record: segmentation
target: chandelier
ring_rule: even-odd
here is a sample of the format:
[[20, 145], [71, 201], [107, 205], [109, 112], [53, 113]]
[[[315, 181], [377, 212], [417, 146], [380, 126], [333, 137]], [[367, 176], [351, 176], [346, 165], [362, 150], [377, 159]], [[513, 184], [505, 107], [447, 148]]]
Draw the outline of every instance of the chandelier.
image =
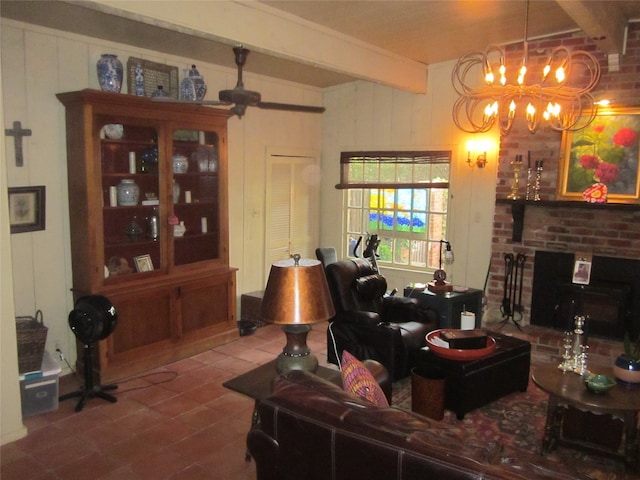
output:
[[[529, 131], [535, 132], [541, 120], [552, 129], [558, 131], [573, 131], [581, 129], [590, 124], [597, 114], [598, 107], [590, 93], [599, 80], [601, 70], [598, 61], [589, 52], [577, 50], [572, 51], [562, 46], [554, 48], [538, 71], [528, 70], [528, 50], [527, 33], [529, 1], [527, 0], [525, 18], [523, 55], [518, 65], [507, 65], [504, 47], [490, 45], [483, 51], [470, 52], [459, 58], [452, 72], [452, 84], [459, 97], [453, 107], [453, 120], [458, 128], [469, 133], [481, 133], [489, 131], [497, 121], [502, 135], [509, 134], [516, 114], [526, 119]], [[479, 73], [484, 77], [484, 85], [475, 87]]]

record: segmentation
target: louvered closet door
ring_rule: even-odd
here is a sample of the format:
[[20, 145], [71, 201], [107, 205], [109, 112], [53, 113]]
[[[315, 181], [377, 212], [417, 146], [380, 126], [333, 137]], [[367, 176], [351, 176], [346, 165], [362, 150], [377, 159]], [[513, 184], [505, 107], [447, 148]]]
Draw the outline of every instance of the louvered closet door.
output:
[[267, 278], [271, 267], [274, 262], [288, 258], [295, 253], [299, 253], [303, 258], [315, 258], [315, 249], [318, 245], [319, 215], [318, 184], [319, 176], [314, 157], [271, 156], [268, 158], [267, 180], [266, 231], [265, 271]]

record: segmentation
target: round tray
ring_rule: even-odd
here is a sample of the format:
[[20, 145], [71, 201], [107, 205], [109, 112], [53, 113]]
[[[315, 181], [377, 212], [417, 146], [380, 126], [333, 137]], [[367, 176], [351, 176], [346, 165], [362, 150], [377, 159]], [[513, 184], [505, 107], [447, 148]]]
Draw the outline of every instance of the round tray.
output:
[[491, 336], [487, 336], [487, 345], [485, 348], [475, 349], [457, 349], [445, 348], [435, 344], [433, 341], [434, 336], [440, 338], [441, 330], [434, 330], [426, 335], [426, 341], [428, 346], [435, 355], [446, 359], [462, 361], [471, 361], [481, 359], [491, 354], [495, 351], [496, 345], [495, 339]]

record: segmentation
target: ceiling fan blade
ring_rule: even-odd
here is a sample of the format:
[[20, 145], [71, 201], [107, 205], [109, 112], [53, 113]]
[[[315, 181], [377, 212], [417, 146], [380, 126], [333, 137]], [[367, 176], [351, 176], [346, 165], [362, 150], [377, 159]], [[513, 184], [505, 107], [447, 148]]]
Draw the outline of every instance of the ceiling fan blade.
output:
[[176, 103], [189, 104], [209, 106], [226, 105], [231, 105], [231, 103], [222, 101], [214, 100], [192, 100], [178, 99], [170, 97], [152, 97], [151, 100], [156, 102], [169, 103]]
[[302, 112], [315, 113], [322, 113], [326, 110], [324, 107], [312, 106], [290, 104], [269, 102], [259, 102], [254, 105], [260, 108], [265, 109], [281, 110]]

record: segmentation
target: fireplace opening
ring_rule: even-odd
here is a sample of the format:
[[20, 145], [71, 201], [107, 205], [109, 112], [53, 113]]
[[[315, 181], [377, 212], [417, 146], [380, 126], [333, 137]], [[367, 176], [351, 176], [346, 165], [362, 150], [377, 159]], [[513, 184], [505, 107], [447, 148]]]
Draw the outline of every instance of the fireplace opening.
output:
[[531, 313], [531, 324], [563, 330], [573, 330], [575, 315], [584, 315], [590, 317], [585, 329], [588, 335], [621, 340], [627, 330], [632, 338], [637, 338], [640, 328], [640, 260], [593, 256], [590, 281], [588, 285], [572, 283], [575, 259], [573, 254], [539, 251], [535, 253]]

